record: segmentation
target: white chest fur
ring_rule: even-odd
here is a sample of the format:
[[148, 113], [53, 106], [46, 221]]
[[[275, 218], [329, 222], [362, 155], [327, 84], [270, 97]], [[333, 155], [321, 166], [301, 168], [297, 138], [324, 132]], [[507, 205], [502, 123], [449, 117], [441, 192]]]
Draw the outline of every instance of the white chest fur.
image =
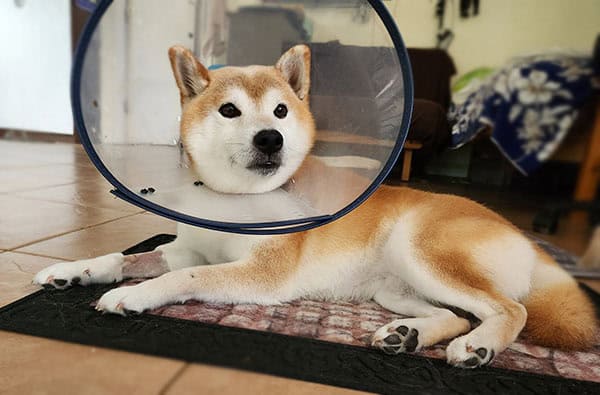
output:
[[178, 224], [177, 231], [178, 235], [176, 245], [195, 252], [204, 258], [205, 262], [200, 263], [215, 264], [236, 261], [247, 257], [255, 245], [269, 236], [245, 235], [230, 233], [213, 231], [184, 224]]

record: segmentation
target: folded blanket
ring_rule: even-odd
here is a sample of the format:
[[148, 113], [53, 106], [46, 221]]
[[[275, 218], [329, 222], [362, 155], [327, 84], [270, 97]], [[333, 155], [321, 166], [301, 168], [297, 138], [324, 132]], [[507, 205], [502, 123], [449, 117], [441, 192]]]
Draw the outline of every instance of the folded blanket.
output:
[[553, 55], [543, 56], [538, 55], [519, 59], [491, 75], [479, 89], [470, 94], [464, 103], [450, 107], [449, 118], [453, 125], [451, 148], [458, 148], [471, 140], [479, 133], [487, 128], [492, 130], [492, 140], [512, 164], [521, 172], [526, 175], [531, 173], [553, 154], [565, 137], [577, 115], [577, 111], [593, 92], [592, 76], [593, 72], [591, 58]]

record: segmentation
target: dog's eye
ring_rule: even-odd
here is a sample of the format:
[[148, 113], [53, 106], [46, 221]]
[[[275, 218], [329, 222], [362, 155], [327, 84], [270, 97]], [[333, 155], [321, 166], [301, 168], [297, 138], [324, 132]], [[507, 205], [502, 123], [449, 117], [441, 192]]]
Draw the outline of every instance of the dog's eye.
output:
[[230, 103], [226, 103], [221, 106], [218, 111], [223, 117], [228, 118], [235, 118], [241, 116], [241, 112], [234, 104]]
[[287, 106], [283, 104], [279, 104], [274, 111], [274, 114], [277, 118], [282, 119], [286, 117], [288, 112]]

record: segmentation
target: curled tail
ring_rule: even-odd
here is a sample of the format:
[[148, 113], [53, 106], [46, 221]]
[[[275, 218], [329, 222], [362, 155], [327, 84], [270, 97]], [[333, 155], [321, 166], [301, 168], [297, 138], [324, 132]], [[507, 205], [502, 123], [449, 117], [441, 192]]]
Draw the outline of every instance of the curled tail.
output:
[[523, 300], [528, 316], [524, 331], [524, 334], [536, 344], [548, 347], [569, 350], [581, 350], [592, 347], [598, 340], [598, 323], [594, 306], [584, 291], [580, 289], [576, 281], [544, 252], [539, 251], [540, 259], [534, 268], [532, 279], [532, 289], [529, 295]]

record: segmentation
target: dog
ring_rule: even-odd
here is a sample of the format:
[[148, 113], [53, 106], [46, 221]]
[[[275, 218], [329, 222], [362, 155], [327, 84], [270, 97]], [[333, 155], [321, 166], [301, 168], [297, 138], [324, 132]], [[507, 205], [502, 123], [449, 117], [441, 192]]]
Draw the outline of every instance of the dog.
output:
[[[598, 326], [593, 306], [574, 280], [553, 259], [500, 215], [466, 198], [420, 191], [402, 187], [381, 186], [368, 200], [347, 215], [327, 225], [298, 233], [270, 236], [229, 234], [178, 224], [177, 239], [148, 253], [125, 256], [118, 253], [80, 261], [55, 264], [39, 272], [33, 282], [49, 288], [63, 289], [78, 284], [111, 283], [134, 277], [155, 277], [139, 284], [112, 289], [98, 300], [97, 311], [126, 315], [192, 299], [224, 303], [278, 304], [300, 298], [355, 301], [372, 300], [395, 313], [410, 317], [395, 320], [374, 332], [371, 345], [391, 354], [416, 351], [452, 338], [446, 350], [448, 364], [469, 369], [488, 364], [523, 332], [539, 345], [578, 351], [593, 346]], [[302, 44], [286, 51], [274, 66], [226, 67], [210, 71], [188, 50], [177, 45], [168, 51], [181, 102], [181, 140], [192, 167], [207, 188], [224, 193], [262, 194], [280, 187], [303, 168], [315, 138], [315, 124], [308, 105], [310, 84], [310, 49]], [[480, 325], [473, 324], [460, 311], [476, 317]]]

